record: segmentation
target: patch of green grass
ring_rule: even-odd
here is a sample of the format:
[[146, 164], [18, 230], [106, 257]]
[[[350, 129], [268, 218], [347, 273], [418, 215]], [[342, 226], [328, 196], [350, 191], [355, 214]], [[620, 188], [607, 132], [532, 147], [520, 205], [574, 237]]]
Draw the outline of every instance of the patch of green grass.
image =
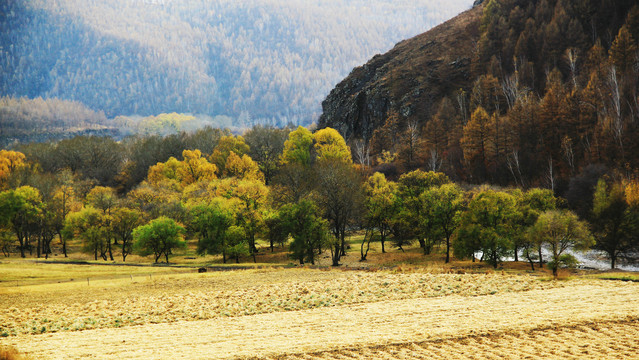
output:
[[630, 281], [635, 282], [639, 282], [639, 273], [633, 272], [612, 272], [608, 273], [603, 273], [591, 275], [593, 278], [607, 280]]

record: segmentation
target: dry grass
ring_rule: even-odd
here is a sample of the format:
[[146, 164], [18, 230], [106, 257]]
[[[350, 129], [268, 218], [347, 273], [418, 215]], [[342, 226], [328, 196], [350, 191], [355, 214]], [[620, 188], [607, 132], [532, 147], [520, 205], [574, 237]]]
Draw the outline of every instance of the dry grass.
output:
[[26, 360], [28, 359], [24, 356], [18, 353], [18, 352], [15, 348], [11, 347], [4, 347], [0, 346], [0, 360]]
[[605, 359], [609, 358], [630, 359], [639, 357], [639, 321], [620, 321], [589, 323], [573, 326], [556, 328], [556, 327], [537, 329], [530, 331], [509, 332], [484, 336], [468, 336], [432, 341], [366, 347], [301, 354], [297, 354], [267, 357], [271, 360], [328, 360], [339, 359], [346, 360], [369, 359], [478, 359], [572, 359], [576, 360], [587, 359]]
[[7, 309], [0, 314], [0, 336], [91, 329], [181, 321], [188, 321], [307, 309], [394, 300], [439, 297], [451, 295], [476, 296], [564, 287], [564, 283], [540, 281], [534, 277], [525, 275], [517, 276], [494, 274], [433, 274], [424, 270], [405, 267], [390, 271], [359, 272], [354, 271], [298, 269], [268, 269], [192, 274], [155, 275], [151, 278], [146, 276], [92, 281], [88, 286], [86, 282], [59, 283], [0, 289], [7, 296], [0, 296], [0, 308]]
[[[637, 322], [639, 318], [639, 284], [628, 282], [593, 281], [587, 282], [567, 281], [565, 287], [501, 293], [487, 296], [469, 296], [453, 295], [437, 297], [382, 301], [303, 310], [184, 322], [166, 323], [39, 335], [22, 335], [0, 339], [0, 344], [12, 345], [28, 355], [41, 359], [59, 358], [70, 359], [118, 359], [124, 356], [129, 359], [171, 359], [178, 358], [201, 359], [229, 359], [253, 356], [279, 358], [328, 359], [377, 358], [395, 359], [410, 358], [407, 349], [415, 349], [413, 358], [526, 358], [534, 359], [557, 358], [599, 358], [621, 358], [636, 353]], [[591, 339], [594, 346], [584, 347]]]

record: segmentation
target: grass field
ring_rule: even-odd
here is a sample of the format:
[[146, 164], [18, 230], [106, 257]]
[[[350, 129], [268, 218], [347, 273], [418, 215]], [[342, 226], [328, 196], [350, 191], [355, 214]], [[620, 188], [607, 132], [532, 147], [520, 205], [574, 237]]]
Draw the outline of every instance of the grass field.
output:
[[301, 359], [459, 359], [482, 358], [575, 359], [636, 358], [639, 350], [639, 284], [634, 273], [565, 273], [562, 280], [551, 280], [546, 272], [528, 272], [526, 263], [506, 264], [497, 272], [481, 263], [457, 262], [445, 265], [437, 261], [441, 254], [424, 257], [417, 248], [401, 253], [382, 254], [374, 250], [366, 264], [359, 263], [353, 247], [342, 268], [311, 268], [272, 266], [282, 254], [263, 254], [262, 263], [251, 269], [196, 273], [197, 265], [175, 259], [180, 266], [133, 266], [95, 264], [45, 263], [11, 258], [0, 263], [0, 348], [12, 347], [30, 359], [236, 359], [240, 358]]

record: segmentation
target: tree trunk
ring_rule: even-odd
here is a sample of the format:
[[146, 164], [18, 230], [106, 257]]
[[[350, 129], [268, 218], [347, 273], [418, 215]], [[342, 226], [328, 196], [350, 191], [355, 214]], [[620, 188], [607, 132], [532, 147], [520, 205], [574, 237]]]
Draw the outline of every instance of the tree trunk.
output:
[[534, 272], [535, 270], [534, 266], [534, 262], [531, 258], [529, 254], [529, 250], [525, 250], [525, 254], [527, 259], [529, 262], [531, 266], [532, 271]]
[[450, 237], [449, 235], [446, 239], [446, 258], [445, 263], [449, 263], [450, 261]]
[[[360, 261], [366, 261], [367, 255], [369, 251], [370, 247], [370, 243], [373, 237], [373, 231], [371, 231], [370, 238], [368, 235], [369, 231], [367, 230], [365, 234], [364, 238], [361, 244], [360, 251], [361, 256]], [[364, 250], [364, 244], [367, 243], [367, 247], [365, 252]], [[367, 237], [369, 238], [367, 242]]]
[[539, 267], [540, 269], [544, 267], [543, 266], [542, 251], [541, 244], [538, 248], [539, 262]]
[[108, 238], [107, 241], [107, 245], [109, 257], [111, 261], [115, 261], [114, 260], [112, 252], [112, 246], [110, 238]]
[[382, 253], [386, 253], [385, 250], [385, 237], [383, 234], [380, 240], [382, 248]]
[[66, 240], [63, 237], [60, 231], [58, 231], [58, 237], [59, 235], [60, 242], [62, 245], [62, 250], [65, 257], [65, 258], [68, 257], [67, 252], [66, 244]]
[[518, 246], [515, 246], [514, 251], [514, 261], [517, 262], [519, 261], [518, 256]]
[[339, 243], [335, 244], [335, 248], [333, 249], [332, 250], [332, 266], [339, 266], [339, 263], [341, 251], [341, 245]]
[[614, 253], [610, 255], [611, 261], [611, 269], [615, 269], [616, 265], [616, 257], [617, 259], [616, 253], [615, 255]]

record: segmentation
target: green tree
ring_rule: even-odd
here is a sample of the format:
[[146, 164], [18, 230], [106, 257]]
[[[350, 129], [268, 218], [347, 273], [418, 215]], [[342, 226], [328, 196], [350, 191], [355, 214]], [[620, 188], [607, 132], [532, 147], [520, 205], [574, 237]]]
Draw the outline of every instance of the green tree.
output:
[[249, 245], [247, 241], [247, 235], [244, 227], [235, 225], [229, 226], [226, 236], [226, 251], [230, 257], [235, 259], [237, 264], [239, 261], [239, 257], [249, 255]]
[[[377, 172], [369, 177], [364, 184], [365, 204], [366, 211], [365, 218], [368, 229], [379, 231], [382, 253], [385, 253], [385, 242], [392, 229], [392, 223], [393, 217], [397, 211], [398, 202], [397, 193], [397, 184], [391, 181], [386, 180], [385, 175]], [[362, 252], [362, 260], [365, 260], [365, 256]], [[369, 241], [374, 237], [370, 234]]]
[[233, 201], [219, 197], [213, 199], [209, 202], [195, 205], [189, 209], [189, 226], [198, 236], [197, 250], [198, 254], [223, 254], [223, 263], [226, 263], [227, 258], [230, 254], [228, 249], [229, 241], [228, 236], [229, 228], [235, 224], [235, 208], [240, 205], [237, 200]]
[[556, 209], [558, 201], [551, 189], [532, 188], [524, 193], [518, 191], [517, 198], [519, 210], [522, 215], [520, 225], [520, 230], [515, 235], [513, 239], [514, 241], [515, 261], [518, 261], [517, 254], [520, 248], [523, 250], [523, 254], [529, 262], [534, 272], [534, 261], [536, 257], [541, 268], [543, 264], [542, 251], [542, 243], [539, 239], [528, 236], [527, 229], [535, 224], [540, 214], [546, 211]]
[[0, 223], [12, 229], [18, 240], [21, 257], [25, 258], [25, 250], [31, 250], [30, 238], [37, 233], [43, 206], [40, 192], [35, 188], [28, 186], [23, 186], [13, 190], [8, 190], [0, 193]]
[[267, 209], [264, 215], [263, 237], [269, 241], [271, 252], [274, 252], [274, 248], [275, 244], [279, 244], [284, 247], [289, 235], [284, 217], [280, 210], [271, 209]]
[[106, 241], [110, 242], [111, 222], [110, 216], [97, 209], [90, 206], [87, 206], [77, 212], [73, 212], [68, 215], [65, 222], [64, 235], [69, 238], [81, 238], [83, 242], [83, 251], [94, 254], [94, 260], [97, 260], [99, 255], [103, 260], [107, 260], [107, 255], [109, 248]]
[[167, 265], [169, 261], [169, 257], [175, 249], [186, 248], [186, 243], [183, 239], [183, 235], [185, 231], [184, 227], [175, 222], [175, 220], [164, 216], [153, 220], [147, 224], [136, 228], [133, 232], [134, 243], [134, 247], [140, 255], [145, 256], [153, 254], [156, 264], [160, 257], [164, 255]]
[[263, 217], [269, 190], [261, 180], [242, 180], [234, 178], [227, 178], [211, 185], [215, 188], [215, 195], [229, 199], [238, 199], [239, 201], [236, 210], [236, 221], [235, 225], [242, 227], [247, 238], [250, 253], [256, 263], [256, 255], [258, 251], [256, 244], [257, 236], [260, 232], [263, 225]]
[[328, 225], [327, 221], [318, 216], [320, 211], [312, 201], [302, 199], [299, 203], [284, 205], [281, 210], [287, 232], [293, 239], [290, 245], [291, 257], [297, 260], [302, 264], [306, 262], [314, 264], [317, 257], [323, 247], [329, 244]]
[[616, 183], [608, 185], [606, 181], [602, 178], [597, 183], [593, 197], [593, 206], [591, 218], [591, 223], [593, 226], [593, 233], [595, 240], [594, 248], [605, 252], [611, 263], [611, 269], [615, 268], [618, 258], [631, 253], [636, 249], [637, 230], [639, 229], [639, 217], [636, 211], [630, 207], [626, 198], [626, 192], [622, 184]]
[[451, 238], [459, 224], [464, 206], [463, 192], [457, 185], [451, 183], [445, 184], [438, 187], [432, 187], [421, 195], [421, 199], [428, 218], [430, 218], [434, 228], [437, 233], [442, 235], [446, 242], [446, 263], [450, 262], [450, 254]]
[[313, 144], [313, 134], [307, 129], [301, 126], [300, 126], [295, 130], [290, 132], [288, 138], [284, 144], [284, 149], [280, 160], [283, 165], [290, 164], [298, 164], [304, 166], [310, 165], [311, 161], [311, 147]]
[[570, 248], [577, 250], [583, 250], [587, 249], [595, 243], [588, 229], [587, 223], [580, 221], [575, 214], [567, 210], [550, 210], [541, 214], [533, 226], [530, 230], [530, 236], [539, 238], [544, 243], [548, 245], [551, 251], [551, 260], [548, 265], [552, 269], [554, 277], [557, 277], [557, 271], [560, 266], [572, 266], [576, 261], [571, 255], [564, 253]]
[[[428, 171], [415, 170], [400, 176], [398, 183], [398, 191], [399, 197], [403, 211], [398, 213], [397, 222], [401, 218], [412, 231], [417, 238], [425, 254], [429, 254], [434, 244], [432, 240], [432, 231], [434, 226], [430, 218], [426, 216], [426, 211], [420, 199], [420, 195], [432, 187], [441, 185], [450, 182], [449, 178], [443, 173]], [[399, 225], [396, 230], [403, 229]], [[406, 236], [408, 232], [402, 231]]]
[[119, 239], [123, 261], [126, 261], [126, 256], [132, 252], [133, 234], [134, 229], [143, 224], [144, 219], [144, 215], [141, 211], [124, 207], [116, 207], [112, 212], [112, 231], [116, 244]]
[[512, 252], [512, 239], [517, 229], [516, 225], [521, 215], [517, 208], [516, 200], [511, 194], [489, 190], [484, 190], [475, 195], [470, 202], [467, 209], [462, 216], [461, 222], [456, 234], [456, 239], [453, 244], [456, 257], [473, 257], [477, 251], [482, 251], [484, 259], [495, 268], [501, 263], [501, 259]]

